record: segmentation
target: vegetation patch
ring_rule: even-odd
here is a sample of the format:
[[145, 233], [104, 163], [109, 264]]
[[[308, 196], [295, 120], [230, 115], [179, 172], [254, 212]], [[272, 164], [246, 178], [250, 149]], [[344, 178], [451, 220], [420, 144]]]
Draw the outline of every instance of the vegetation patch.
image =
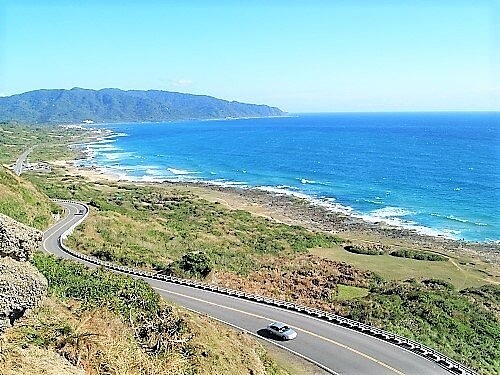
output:
[[[185, 189], [169, 186], [103, 185], [60, 176], [31, 175], [30, 179], [50, 196], [88, 201], [92, 211], [84, 223], [76, 229], [67, 244], [80, 252], [129, 266], [169, 273], [180, 276], [205, 277], [209, 268], [216, 271], [225, 270], [243, 275], [259, 269], [264, 263], [266, 258], [290, 259], [313, 248], [333, 246], [342, 242], [339, 238], [323, 233], [310, 231], [302, 227], [286, 225], [261, 217], [256, 217], [245, 211], [227, 209], [216, 203], [209, 202], [194, 195]], [[195, 252], [206, 255], [208, 267], [203, 272], [186, 269], [191, 261], [187, 257]]]
[[49, 161], [65, 159], [74, 159], [77, 154], [74, 149], [69, 149], [68, 144], [79, 143], [90, 136], [91, 131], [80, 128], [63, 128], [59, 126], [29, 126], [25, 125], [0, 123], [0, 163], [5, 164], [13, 164], [18, 157], [26, 150], [30, 147], [35, 146], [32, 152], [29, 156], [29, 160], [35, 162], [42, 161], [46, 162]]
[[[68, 261], [39, 253], [37, 253], [32, 262], [47, 279], [49, 283], [49, 293], [55, 297], [76, 299], [80, 301], [82, 310], [88, 310], [100, 307], [104, 307], [117, 314], [130, 323], [137, 340], [145, 350], [154, 354], [163, 354], [169, 352], [174, 342], [188, 342], [182, 338], [188, 334], [184, 322], [173, 314], [171, 308], [163, 305], [159, 295], [144, 281], [111, 273], [100, 268], [90, 269], [78, 263]], [[189, 352], [188, 346], [176, 349]]]
[[407, 249], [399, 249], [390, 252], [389, 255], [396, 257], [408, 258], [412, 259], [430, 261], [447, 261], [448, 258], [439, 254], [428, 252], [422, 251], [418, 251]]
[[[57, 374], [64, 368], [69, 373], [74, 373], [75, 367], [84, 369], [87, 374], [212, 374], [228, 373], [283, 374], [288, 373], [271, 358], [261, 345], [247, 335], [229, 330], [221, 324], [168, 305], [145, 282], [99, 269], [91, 269], [71, 261], [58, 259], [38, 252], [32, 261], [49, 281], [49, 297], [42, 306], [5, 334], [1, 341], [0, 373], [30, 373], [34, 371]], [[53, 357], [54, 352], [62, 357]]]
[[285, 262], [280, 259], [267, 259], [265, 264], [260, 269], [242, 277], [233, 273], [221, 271], [212, 276], [212, 281], [229, 288], [244, 290], [262, 295], [306, 305], [311, 305], [325, 310], [337, 311], [337, 306], [333, 303], [338, 295], [346, 297], [349, 292], [354, 299], [354, 291], [367, 291], [369, 286], [373, 281], [374, 275], [367, 271], [363, 271], [344, 263], [323, 259], [307, 254], [301, 254]]
[[20, 178], [4, 167], [0, 165], [0, 212], [22, 223], [36, 228], [42, 230], [47, 228], [53, 221], [52, 214], [56, 214], [63, 211], [28, 181]]
[[336, 290], [331, 297], [333, 299], [337, 301], [353, 300], [354, 299], [365, 297], [368, 295], [369, 291], [367, 288], [356, 287], [356, 286], [338, 284]]
[[499, 317], [500, 295], [500, 288], [496, 286], [486, 286], [456, 291], [451, 284], [438, 280], [428, 280], [421, 282], [412, 280], [404, 282], [380, 282], [373, 285], [368, 295], [364, 298], [345, 301], [341, 304], [341, 312], [350, 318], [392, 331], [434, 348], [471, 367], [483, 374], [497, 373], [500, 366], [500, 321]]
[[194, 277], [203, 278], [207, 277], [210, 273], [212, 269], [212, 265], [210, 260], [208, 256], [202, 251], [192, 251], [183, 255], [180, 260], [173, 262], [169, 265], [168, 265], [163, 273], [177, 275], [182, 275], [185, 277]]
[[386, 247], [380, 244], [350, 244], [344, 246], [344, 249], [349, 252], [357, 254], [370, 255], [382, 255], [387, 251]]

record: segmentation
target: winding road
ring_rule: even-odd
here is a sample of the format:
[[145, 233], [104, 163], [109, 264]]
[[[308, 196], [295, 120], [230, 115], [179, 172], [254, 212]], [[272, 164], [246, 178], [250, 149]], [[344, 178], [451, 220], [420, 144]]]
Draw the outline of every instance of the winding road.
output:
[[[417, 375], [450, 374], [447, 370], [434, 362], [405, 349], [372, 336], [294, 311], [188, 286], [139, 276], [133, 276], [143, 278], [163, 297], [193, 311], [207, 315], [241, 330], [269, 341], [306, 359], [331, 374], [368, 374], [372, 375], [385, 374], [413, 374]], [[86, 264], [91, 267], [97, 267], [92, 263], [75, 257], [66, 252], [61, 244], [66, 232], [84, 220], [88, 213], [88, 209], [85, 205], [73, 202], [57, 202], [67, 210], [68, 215], [44, 233], [43, 248], [48, 252], [63, 258], [69, 258]], [[290, 341], [276, 341], [262, 335], [262, 328], [274, 320], [286, 322], [298, 332], [297, 339]]]

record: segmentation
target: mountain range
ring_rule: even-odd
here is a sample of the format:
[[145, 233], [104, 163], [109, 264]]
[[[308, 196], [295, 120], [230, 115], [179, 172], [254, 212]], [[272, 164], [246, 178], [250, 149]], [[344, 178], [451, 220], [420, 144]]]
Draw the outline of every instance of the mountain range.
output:
[[74, 88], [69, 90], [61, 89], [42, 89], [0, 98], [0, 122], [13, 122], [33, 124], [52, 124], [89, 122], [102, 123], [131, 122], [152, 122], [197, 119], [260, 117], [280, 116], [285, 114], [278, 108], [265, 105], [250, 104], [224, 100], [208, 96], [156, 90], [123, 90], [112, 88], [98, 90]]

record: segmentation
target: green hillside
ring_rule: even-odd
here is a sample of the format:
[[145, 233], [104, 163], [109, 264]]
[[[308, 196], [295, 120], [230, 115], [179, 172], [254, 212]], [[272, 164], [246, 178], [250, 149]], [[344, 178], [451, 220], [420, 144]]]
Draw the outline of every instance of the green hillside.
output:
[[68, 90], [57, 89], [49, 90], [37, 90], [7, 97], [0, 97], [0, 121], [27, 123], [53, 124], [62, 123], [80, 123], [85, 120], [91, 120], [97, 123], [118, 122], [145, 122], [200, 119], [280, 116], [284, 113], [278, 108], [263, 105], [249, 104], [219, 99], [213, 97], [155, 90], [142, 91], [138, 90], [125, 91], [117, 89], [92, 90], [79, 88]]
[[61, 211], [48, 197], [33, 186], [30, 182], [16, 176], [9, 170], [0, 165], [0, 212], [11, 217], [20, 222], [41, 230], [46, 229], [52, 222], [52, 214]]

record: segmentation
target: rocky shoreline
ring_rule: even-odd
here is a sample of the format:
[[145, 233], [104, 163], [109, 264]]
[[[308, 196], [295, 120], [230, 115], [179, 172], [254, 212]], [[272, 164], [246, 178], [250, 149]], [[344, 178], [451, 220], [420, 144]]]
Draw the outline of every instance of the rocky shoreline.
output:
[[305, 199], [289, 195], [269, 192], [263, 190], [248, 188], [220, 186], [208, 183], [164, 182], [164, 184], [173, 185], [192, 186], [230, 195], [249, 205], [256, 205], [261, 207], [266, 211], [284, 219], [289, 224], [295, 224], [304, 226], [312, 230], [319, 230], [338, 235], [342, 237], [360, 239], [364, 242], [385, 242], [389, 241], [392, 245], [416, 247], [430, 251], [458, 253], [474, 257], [479, 256], [488, 263], [500, 264], [500, 244], [493, 242], [484, 243], [455, 240], [443, 237], [420, 234], [413, 230], [392, 226], [382, 222], [368, 222], [347, 213], [341, 213], [313, 203]]
[[[245, 206], [244, 210], [254, 206], [258, 207], [273, 219], [294, 225], [300, 225], [312, 230], [323, 231], [346, 238], [367, 243], [388, 242], [396, 246], [408, 246], [434, 252], [440, 252], [460, 254], [475, 258], [479, 256], [482, 260], [500, 266], [500, 242], [474, 242], [447, 238], [443, 236], [433, 236], [419, 233], [415, 230], [393, 226], [383, 222], [369, 222], [346, 212], [337, 211], [296, 196], [246, 187], [220, 185], [207, 182], [168, 181], [158, 182], [143, 182], [123, 180], [118, 176], [96, 167], [82, 167], [78, 162], [90, 158], [81, 149], [78, 156], [75, 160], [62, 161], [54, 164], [62, 167], [72, 174], [82, 176], [90, 181], [106, 180], [113, 182], [127, 182], [139, 185], [160, 185], [176, 187], [197, 188], [210, 192], [225, 195]], [[107, 137], [99, 133], [99, 139], [106, 139]]]

